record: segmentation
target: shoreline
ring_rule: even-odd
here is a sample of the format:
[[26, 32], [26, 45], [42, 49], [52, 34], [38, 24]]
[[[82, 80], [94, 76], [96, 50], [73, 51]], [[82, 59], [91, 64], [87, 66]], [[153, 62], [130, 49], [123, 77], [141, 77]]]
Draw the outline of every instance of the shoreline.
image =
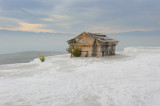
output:
[[25, 52], [20, 52], [5, 54], [0, 54], [0, 65], [12, 64], [21, 63], [26, 63], [31, 61], [35, 59], [35, 58], [39, 58], [39, 55], [48, 56], [52, 56], [61, 54], [65, 54], [65, 52], [57, 51], [23, 51]]

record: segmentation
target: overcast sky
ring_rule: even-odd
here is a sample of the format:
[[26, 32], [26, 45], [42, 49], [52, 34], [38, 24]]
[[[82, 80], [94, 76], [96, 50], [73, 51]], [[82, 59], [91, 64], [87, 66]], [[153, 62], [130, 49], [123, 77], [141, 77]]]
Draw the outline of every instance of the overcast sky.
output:
[[0, 29], [3, 30], [17, 31], [38, 32], [63, 33], [80, 33], [84, 31], [90, 32], [113, 33], [129, 32], [136, 31], [151, 31], [160, 30], [160, 0], [0, 0]]

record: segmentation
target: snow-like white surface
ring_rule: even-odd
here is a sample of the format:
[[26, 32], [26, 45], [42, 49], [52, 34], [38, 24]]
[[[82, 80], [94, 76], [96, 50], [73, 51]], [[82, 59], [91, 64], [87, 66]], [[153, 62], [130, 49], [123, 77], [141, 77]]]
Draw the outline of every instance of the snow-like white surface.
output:
[[8, 65], [0, 65], [0, 106], [160, 106], [160, 48], [144, 48], [140, 47], [138, 48], [126, 48], [123, 53], [118, 54], [115, 56], [110, 56], [102, 58], [71, 58], [67, 55], [51, 56], [46, 58], [46, 62], [42, 63], [37, 59], [29, 63], [14, 64]]

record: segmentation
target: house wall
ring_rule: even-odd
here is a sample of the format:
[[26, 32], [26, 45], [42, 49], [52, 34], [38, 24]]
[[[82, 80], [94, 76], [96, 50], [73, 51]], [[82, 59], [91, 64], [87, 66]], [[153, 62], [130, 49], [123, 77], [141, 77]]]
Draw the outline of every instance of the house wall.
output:
[[[80, 46], [76, 45], [81, 48], [81, 57], [86, 57], [84, 56], [90, 57], [101, 57], [105, 56], [114, 55], [115, 53], [115, 46], [101, 45], [97, 45], [96, 49], [98, 50], [94, 51], [93, 50], [93, 45], [78, 45]], [[93, 56], [93, 51], [96, 55], [97, 56]], [[88, 56], [87, 55], [88, 53]]]
[[85, 57], [88, 52], [88, 57], [91, 57], [92, 55], [92, 45], [83, 45], [78, 47], [82, 48], [81, 49], [81, 57]]
[[88, 52], [88, 57], [91, 57], [93, 52], [92, 53], [93, 47], [94, 46], [92, 46], [94, 42], [94, 39], [90, 37], [87, 35], [85, 34], [87, 33], [83, 33], [81, 36], [81, 38], [77, 41], [76, 46], [80, 47], [81, 49], [81, 57], [85, 57]]
[[96, 49], [98, 50], [94, 51], [93, 51], [93, 47], [91, 44], [89, 47], [89, 44], [86, 48], [86, 46], [81, 46], [81, 52], [82, 50], [81, 57], [85, 57], [88, 52], [88, 57], [93, 57], [95, 56], [93, 56], [93, 52], [95, 52], [96, 56], [95, 57], [102, 57], [105, 56], [114, 55], [115, 53], [115, 46], [101, 45], [97, 45], [97, 48]]
[[97, 55], [98, 57], [103, 56], [107, 56], [116, 54], [115, 53], [115, 46], [107, 45], [101, 45], [97, 46]]

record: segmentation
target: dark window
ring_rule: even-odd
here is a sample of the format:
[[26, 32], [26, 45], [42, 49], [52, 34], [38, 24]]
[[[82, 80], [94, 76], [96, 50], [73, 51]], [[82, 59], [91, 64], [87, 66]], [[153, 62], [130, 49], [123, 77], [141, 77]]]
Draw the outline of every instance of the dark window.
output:
[[102, 52], [102, 56], [104, 56], [104, 52]]

